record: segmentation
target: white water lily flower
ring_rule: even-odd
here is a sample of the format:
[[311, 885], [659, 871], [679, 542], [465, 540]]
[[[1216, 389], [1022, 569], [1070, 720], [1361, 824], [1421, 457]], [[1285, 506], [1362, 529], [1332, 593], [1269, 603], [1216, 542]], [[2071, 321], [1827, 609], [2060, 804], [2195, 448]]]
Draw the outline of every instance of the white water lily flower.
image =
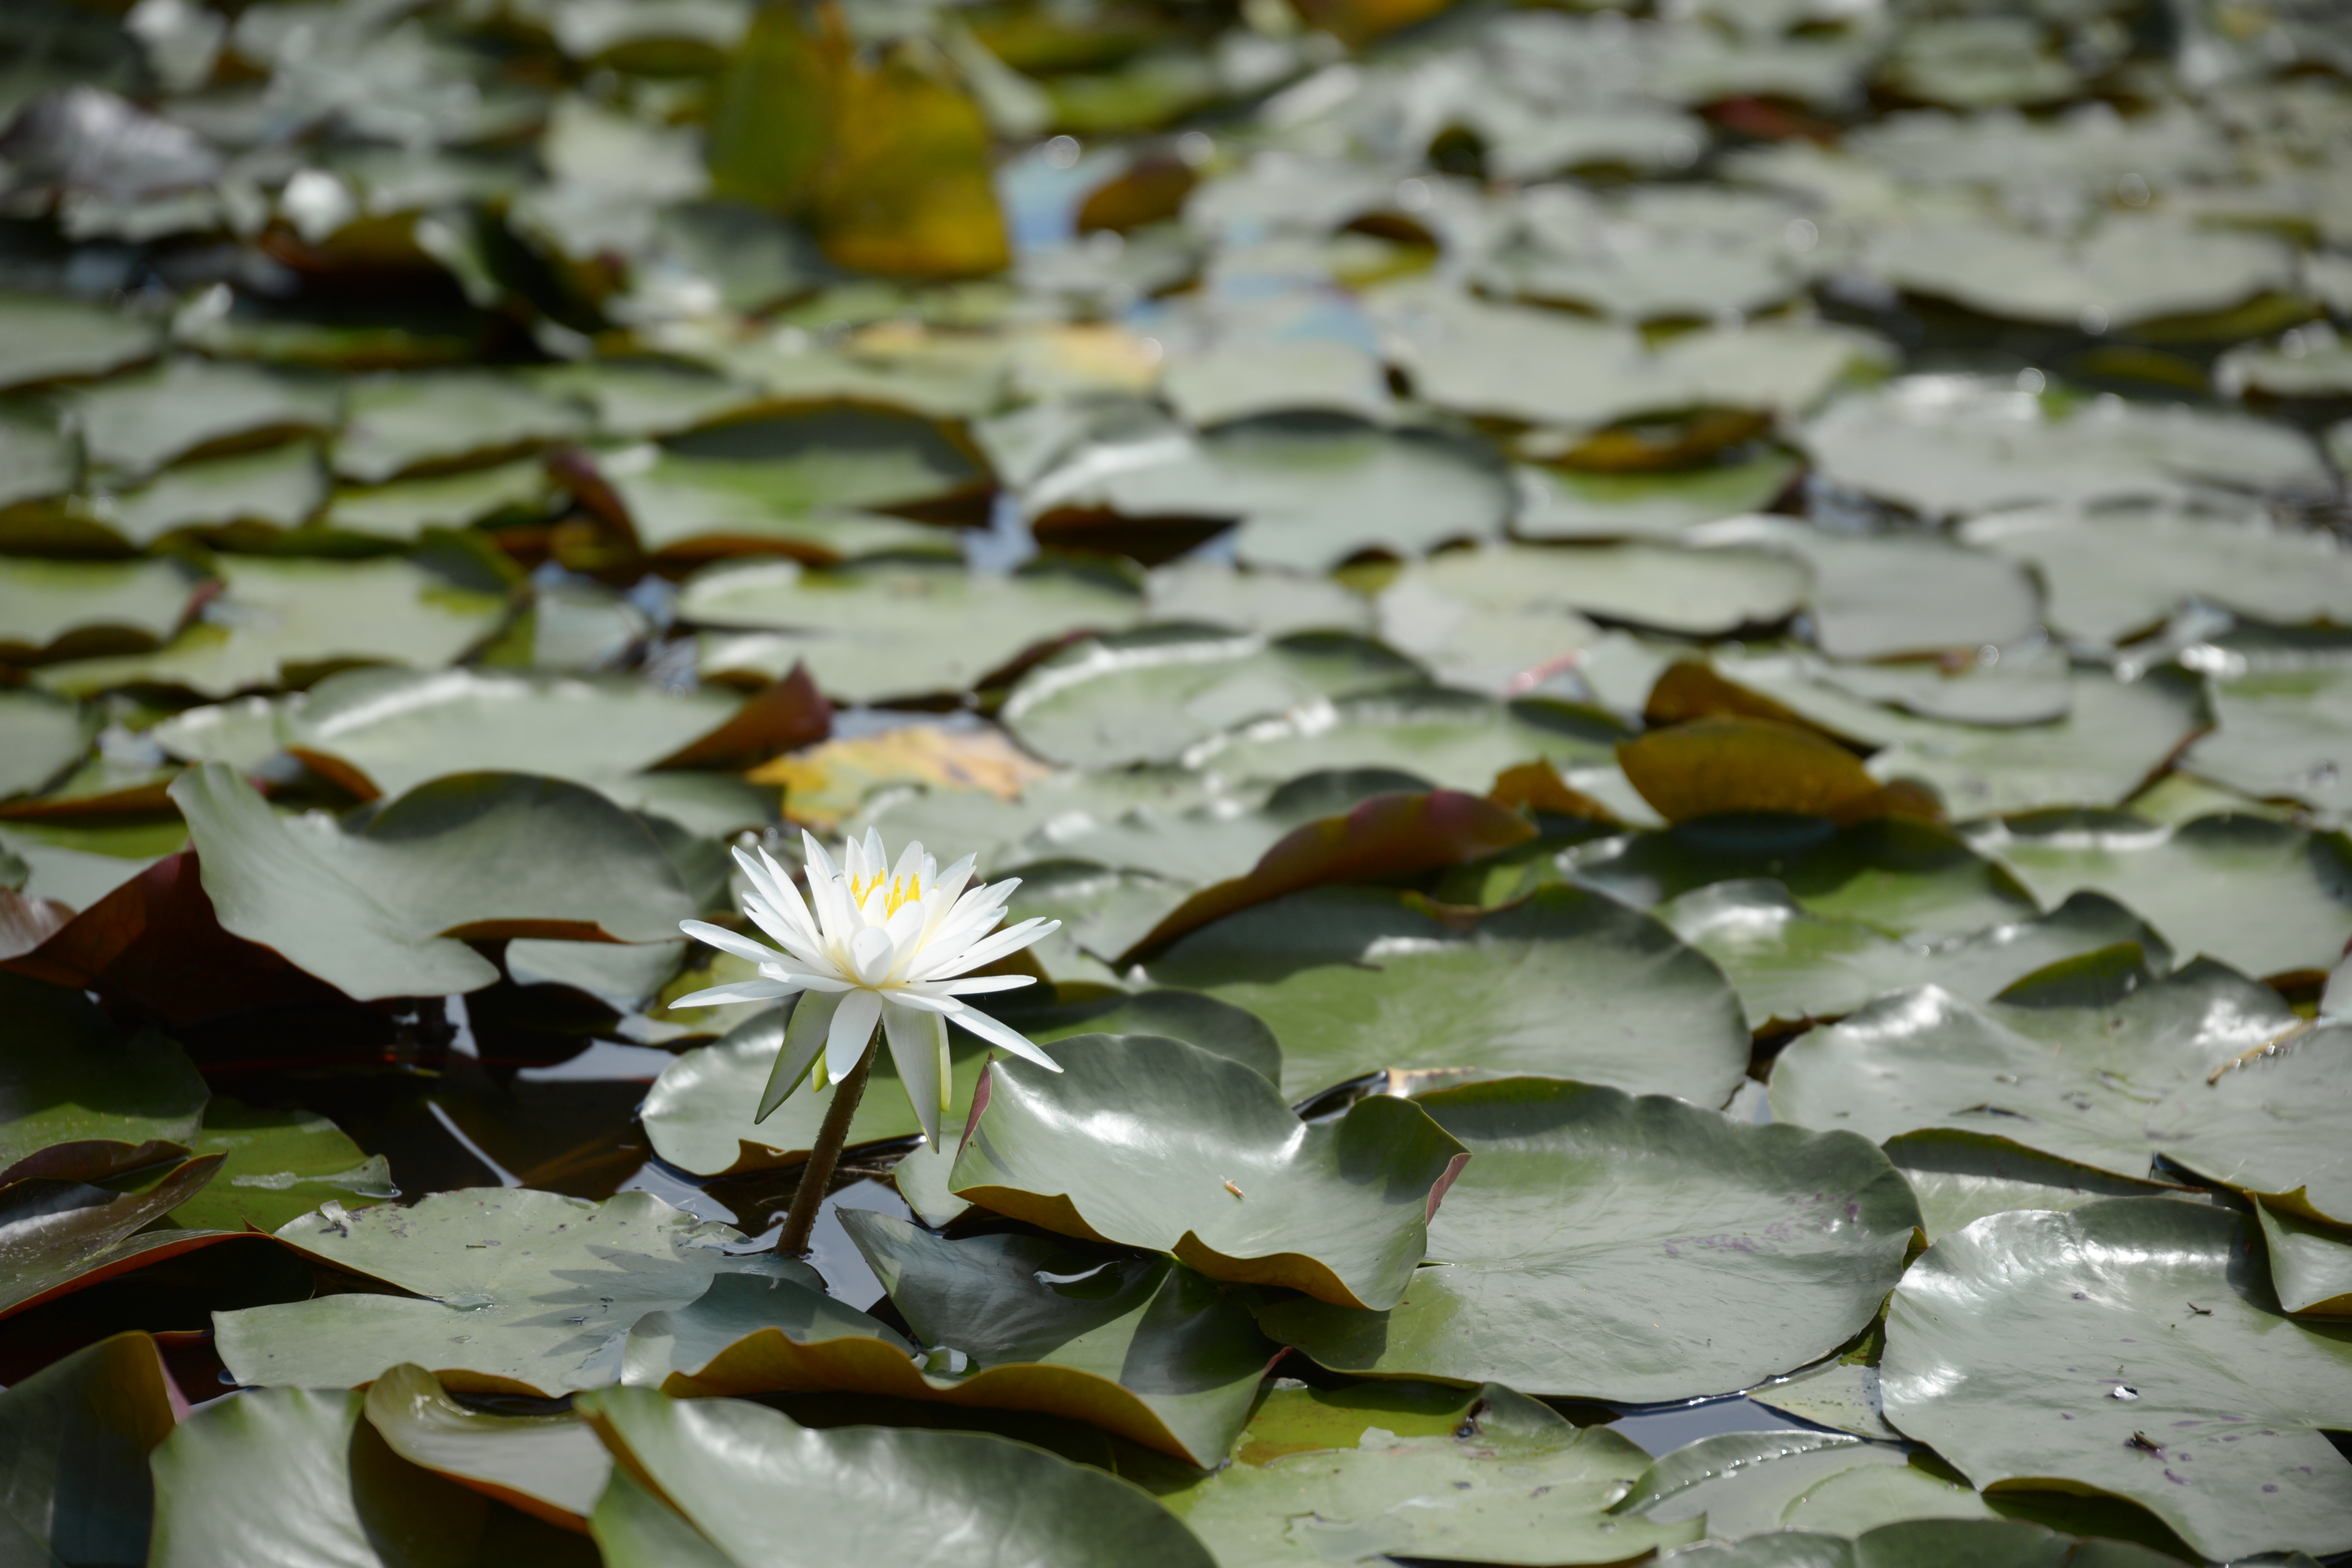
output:
[[945, 1024], [950, 1022], [1054, 1071], [1060, 1068], [1034, 1042], [958, 998], [1030, 984], [1027, 975], [968, 976], [968, 972], [1003, 958], [1058, 930], [1059, 921], [1031, 919], [996, 931], [1018, 879], [968, 888], [976, 859], [969, 855], [942, 872], [919, 842], [909, 844], [893, 868], [877, 832], [848, 841], [840, 868], [813, 836], [803, 833], [809, 898], [804, 901], [791, 876], [763, 849], [733, 851], [753, 890], [742, 900], [745, 912], [782, 951], [698, 920], [680, 922], [687, 935], [758, 964], [761, 978], [704, 990], [677, 999], [677, 1007], [800, 997], [754, 1120], [764, 1121], [813, 1070], [818, 1084], [845, 1077], [864, 1055], [877, 1020], [927, 1137], [936, 1149], [951, 1088]]

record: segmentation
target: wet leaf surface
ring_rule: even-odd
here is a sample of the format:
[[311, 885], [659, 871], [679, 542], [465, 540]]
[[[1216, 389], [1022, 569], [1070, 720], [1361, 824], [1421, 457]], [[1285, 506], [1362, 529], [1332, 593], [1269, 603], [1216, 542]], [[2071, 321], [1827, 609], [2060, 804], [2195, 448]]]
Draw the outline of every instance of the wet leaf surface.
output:
[[1522, 1078], [1439, 1091], [1421, 1102], [1473, 1155], [1430, 1230], [1428, 1258], [1391, 1312], [1364, 1312], [1312, 1301], [1272, 1302], [1259, 1315], [1266, 1329], [1334, 1370], [1505, 1383], [1532, 1393], [1650, 1404], [1741, 1388], [1828, 1353], [1869, 1321], [1901, 1265], [1918, 1213], [1909, 1190], [1880, 1152], [1851, 1136], [1746, 1125], [1677, 1100]]

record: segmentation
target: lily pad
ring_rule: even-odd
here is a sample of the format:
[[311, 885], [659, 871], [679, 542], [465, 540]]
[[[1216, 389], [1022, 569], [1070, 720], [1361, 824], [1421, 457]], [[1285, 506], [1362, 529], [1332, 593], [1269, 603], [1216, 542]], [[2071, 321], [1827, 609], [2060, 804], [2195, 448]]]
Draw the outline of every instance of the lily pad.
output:
[[691, 1303], [720, 1272], [774, 1273], [782, 1264], [766, 1255], [733, 1258], [722, 1249], [744, 1239], [730, 1226], [701, 1221], [643, 1192], [625, 1193], [603, 1204], [525, 1189], [490, 1188], [432, 1194], [415, 1205], [346, 1211], [332, 1204], [280, 1229], [278, 1239], [328, 1266], [356, 1273], [411, 1294], [342, 1294], [215, 1315], [219, 1352], [240, 1384], [316, 1388], [359, 1386], [404, 1363], [415, 1363], [457, 1389], [557, 1395], [611, 1384], [620, 1376], [624, 1341], [643, 1314]]
[[2184, 769], [2257, 799], [2297, 801], [2339, 816], [2352, 807], [2352, 670], [2320, 668], [2250, 672], [2214, 681], [2208, 689], [2218, 728], [2195, 741], [2179, 762]]
[[1410, 773], [1452, 789], [1484, 789], [1503, 769], [1541, 757], [1575, 773], [1614, 766], [1614, 746], [1630, 734], [1620, 719], [1597, 709], [1533, 698], [1512, 702], [1443, 687], [1423, 686], [1304, 704], [1295, 711], [1265, 717], [1203, 739], [1186, 751], [1183, 764], [1230, 780], [1286, 781], [1318, 770], [1386, 768]]
[[0, 387], [16, 387], [64, 379], [102, 375], [152, 356], [162, 345], [163, 336], [155, 324], [98, 305], [68, 298], [11, 290], [0, 295], [0, 340], [8, 345], [0, 358]]
[[2171, 1184], [2130, 1178], [2032, 1150], [2000, 1133], [1938, 1128], [1900, 1134], [1885, 1142], [1885, 1149], [1919, 1199], [1925, 1235], [1931, 1243], [1988, 1215], [2029, 1209], [2063, 1212], [2095, 1202], [2128, 1197], [2194, 1197], [2193, 1191]]
[[92, 727], [77, 706], [33, 690], [0, 691], [0, 801], [37, 793], [50, 784], [84, 755], [89, 746]]
[[461, 586], [440, 573], [398, 559], [352, 563], [247, 558], [219, 566], [226, 589], [206, 604], [197, 623], [156, 653], [110, 658], [80, 658], [43, 670], [40, 683], [72, 694], [92, 693], [135, 683], [175, 686], [216, 699], [251, 689], [301, 683], [345, 665], [388, 662], [430, 667], [450, 663], [494, 630], [507, 612], [506, 595]]
[[1554, 885], [1516, 905], [1461, 921], [1410, 897], [1370, 889], [1328, 889], [1300, 893], [1229, 917], [1183, 938], [1148, 966], [1152, 982], [1206, 991], [1264, 1017], [1283, 1045], [1283, 1092], [1296, 1099], [1380, 1068], [1465, 1068], [1493, 1074], [1538, 1072], [1720, 1104], [1746, 1072], [1748, 1036], [1735, 994], [1712, 963], [1677, 941], [1662, 923], [1600, 895]]
[[587, 1423], [572, 1415], [500, 1415], [458, 1403], [422, 1367], [405, 1363], [389, 1369], [368, 1388], [363, 1408], [368, 1423], [394, 1453], [410, 1463], [555, 1523], [581, 1529], [612, 1475], [613, 1460]]
[[1655, 911], [1680, 937], [1716, 962], [1737, 986], [1752, 1026], [1759, 1029], [1843, 1016], [1885, 992], [1929, 982], [1979, 1002], [2047, 964], [2126, 942], [2137, 943], [2155, 969], [2168, 968], [2169, 952], [2154, 931], [2123, 907], [2097, 893], [2076, 893], [2053, 912], [1934, 942], [1889, 937], [1862, 920], [1821, 916], [1807, 910], [1778, 880], [1756, 879], [1708, 884], [1667, 901]]
[[[0, 512], [14, 511], [21, 503], [47, 501], [74, 489], [80, 468], [80, 452], [68, 431], [58, 428], [57, 420], [45, 411], [0, 404]], [[38, 521], [47, 508], [26, 508], [38, 535]]]
[[2320, 618], [2352, 601], [2352, 558], [2323, 534], [2291, 531], [2248, 516], [2168, 503], [2145, 502], [2093, 509], [2080, 506], [2018, 509], [1973, 519], [1960, 531], [1966, 542], [2031, 565], [2047, 592], [2050, 624], [2059, 632], [2095, 643], [2115, 644], [2155, 628], [2191, 596], [2274, 621], [2294, 624]]
[[237, 524], [256, 524], [279, 531], [296, 529], [318, 512], [329, 495], [326, 477], [314, 444], [295, 442], [257, 453], [215, 458], [174, 466], [139, 489], [110, 495], [98, 502], [98, 513], [109, 527], [133, 545], [144, 548], [180, 530], [223, 530]]
[[1555, 624], [1549, 654], [1566, 654], [1588, 643], [1592, 633], [1583, 615], [1691, 636], [1714, 637], [1782, 621], [1804, 601], [1810, 580], [1802, 565], [1774, 551], [1736, 549], [1694, 552], [1659, 542], [1551, 547], [1516, 546], [1448, 552], [1409, 568], [1381, 596], [1383, 630], [1402, 647], [1445, 647], [1473, 629], [1490, 637], [1496, 618], [1547, 619]]
[[12, 974], [0, 974], [0, 1171], [51, 1145], [101, 1140], [134, 1146], [154, 1142], [186, 1147], [194, 1142], [209, 1091], [179, 1047], [151, 1028], [128, 1033], [114, 1025], [82, 994]]
[[1914, 375], [1834, 403], [1806, 426], [1803, 439], [1823, 473], [1841, 483], [1931, 516], [2046, 502], [2086, 503], [2120, 499], [2184, 500], [2199, 483], [2251, 490], [2324, 489], [2326, 483], [2311, 442], [2294, 429], [2237, 414], [2133, 404], [2105, 396], [2058, 416], [2031, 394], [1987, 377]]
[[[1420, 1259], [1429, 1218], [1459, 1169], [1460, 1148], [1411, 1105], [1377, 1100], [1360, 1101], [1334, 1122], [1302, 1123], [1263, 1077], [1236, 1062], [1162, 1037], [1084, 1037], [1064, 1047], [1060, 1074], [1002, 1060], [989, 1068], [949, 1184], [959, 1197], [1064, 1234], [1166, 1251], [1211, 1278], [1295, 1287], [1332, 1301], [1388, 1305], [1398, 1297]], [[1136, 1083], [1153, 1084], [1151, 1121], [1137, 1117]]]
[[[215, 1401], [173, 1430], [154, 1453], [155, 1520], [149, 1562], [162, 1568], [198, 1568], [268, 1554], [288, 1562], [334, 1562], [406, 1568], [469, 1568], [484, 1531], [487, 1505], [478, 1495], [402, 1460], [363, 1418], [362, 1394], [269, 1387]], [[257, 1506], [249, 1482], [257, 1474], [273, 1478], [268, 1506]]]
[[2168, 216], [2119, 215], [2107, 217], [2079, 236], [2059, 238], [2026, 233], [1992, 222], [1925, 222], [1887, 236], [1868, 248], [1865, 264], [1898, 288], [1954, 301], [1990, 316], [2072, 326], [2089, 317], [2104, 330], [2157, 319], [2221, 312], [2267, 291], [2293, 292], [2295, 286], [2292, 253], [2270, 237], [2195, 226]]
[[[1708, 1537], [1732, 1541], [1799, 1527], [1831, 1533], [1860, 1533], [1799, 1521], [1798, 1515], [1819, 1490], [1856, 1471], [1906, 1471], [1909, 1461], [1905, 1449], [1843, 1433], [1782, 1431], [1722, 1433], [1697, 1439], [1655, 1459], [1616, 1507], [1616, 1511], [1662, 1522], [1703, 1521]], [[1992, 1514], [1972, 1490], [1930, 1482], [1956, 1498], [1942, 1510], [1922, 1510], [1927, 1517], [1989, 1518]]]
[[178, 458], [325, 430], [337, 423], [338, 399], [331, 383], [236, 363], [175, 358], [153, 369], [122, 376], [75, 395], [75, 405], [89, 462], [125, 478], [142, 478]]
[[2087, 888], [2107, 893], [2147, 918], [2179, 954], [2203, 954], [2262, 976], [2323, 972], [2334, 966], [2352, 931], [2352, 848], [2341, 835], [2316, 833], [2245, 815], [2206, 816], [2168, 829], [2118, 812], [2073, 813], [2052, 812], [1990, 824], [1969, 836], [1977, 848], [2000, 862], [2045, 902]]
[[2181, 1146], [2166, 1152], [2173, 1163], [2210, 1181], [2255, 1195], [2281, 1210], [2342, 1226], [2352, 1226], [2352, 1155], [2347, 1155], [2347, 1133], [2352, 1133], [2352, 1080], [2347, 1078], [2347, 1053], [2352, 1053], [2352, 1023], [2331, 1021], [2272, 1037], [2248, 1058], [2179, 1089], [2149, 1117], [2153, 1123], [2178, 1130]]
[[1933, 1127], [1985, 1134], [2114, 1174], [2144, 1180], [2155, 1155], [2194, 1157], [2202, 1117], [2219, 1110], [2194, 1097], [2214, 1069], [2272, 1040], [2294, 1021], [2276, 994], [2210, 960], [2200, 960], [2164, 980], [2149, 979], [2133, 949], [2116, 947], [2044, 970], [1981, 1006], [1930, 985], [1881, 999], [1835, 1026], [1803, 1037], [1782, 1053], [1772, 1074], [1774, 1116], [1798, 1125], [1848, 1128], [1878, 1141]]
[[1607, 1507], [1639, 1472], [1647, 1458], [1636, 1445], [1604, 1427], [1578, 1428], [1543, 1405], [1492, 1384], [1444, 1401], [1454, 1407], [1451, 1428], [1426, 1432], [1423, 1409], [1400, 1399], [1393, 1412], [1376, 1390], [1349, 1390], [1347, 1403], [1320, 1389], [1276, 1388], [1254, 1413], [1233, 1462], [1204, 1480], [1162, 1494], [1165, 1505], [1194, 1530], [1227, 1568], [1432, 1559], [1528, 1565], [1615, 1563], [1696, 1537], [1698, 1523], [1664, 1524], [1612, 1515]]
[[651, 942], [671, 940], [677, 921], [698, 912], [666, 853], [641, 822], [591, 791], [558, 781], [508, 774], [462, 774], [422, 786], [346, 829], [320, 817], [290, 823], [274, 816], [252, 788], [222, 763], [205, 763], [172, 786], [200, 856], [205, 889], [224, 930], [272, 949], [358, 999], [478, 990], [499, 979], [498, 968], [465, 944], [464, 936], [531, 936]]
[[1276, 637], [1297, 631], [1338, 631], [1370, 635], [1375, 628], [1370, 604], [1358, 594], [1326, 577], [1273, 571], [1247, 572], [1224, 563], [1192, 558], [1157, 567], [1147, 575], [1147, 599], [1153, 620], [1205, 624]]
[[1805, 599], [1814, 644], [1832, 658], [1863, 660], [2014, 643], [2039, 629], [2040, 595], [2032, 580], [2014, 562], [1931, 536], [1913, 534], [1841, 535], [1780, 518], [1734, 518], [1694, 531], [1688, 538], [1711, 546], [1739, 545], [1781, 550], [1805, 563], [1813, 583]]
[[460, 669], [430, 671], [370, 668], [329, 677], [287, 710], [277, 724], [280, 742], [310, 766], [362, 796], [398, 795], [436, 778], [460, 773], [507, 771], [572, 779], [634, 805], [643, 798], [643, 783], [631, 776], [709, 749], [705, 742], [730, 730], [767, 731], [730, 736], [744, 742], [729, 761], [784, 749], [822, 734], [821, 700], [807, 692], [798, 715], [764, 709], [719, 689], [680, 694], [626, 678], [572, 678]]
[[871, 1210], [843, 1210], [844, 1224], [926, 1352], [880, 1325], [820, 1297], [727, 1279], [696, 1306], [644, 1321], [631, 1346], [627, 1382], [654, 1384], [673, 1395], [844, 1391], [957, 1406], [1032, 1411], [1084, 1420], [1193, 1465], [1211, 1466], [1224, 1453], [1253, 1405], [1266, 1363], [1279, 1352], [1260, 1335], [1235, 1288], [1213, 1281], [1167, 1258], [1117, 1253], [1034, 1236], [982, 1236], [952, 1242]]
[[0, 1540], [13, 1557], [29, 1563], [143, 1563], [154, 1497], [147, 1455], [172, 1432], [174, 1417], [155, 1342], [142, 1332], [115, 1334], [53, 1363], [0, 1394], [0, 1450], [10, 1457], [0, 1480], [9, 1503], [0, 1517]]
[[212, 1176], [220, 1163], [218, 1156], [204, 1156], [177, 1164], [144, 1192], [121, 1193], [76, 1180], [43, 1177], [22, 1179], [0, 1187], [0, 1314], [15, 1312], [103, 1277], [223, 1238], [221, 1233], [173, 1230], [138, 1234], [194, 1194]]
[[1463, 1086], [1425, 1096], [1421, 1102], [1473, 1155], [1430, 1230], [1429, 1258], [1393, 1311], [1370, 1313], [1308, 1300], [1275, 1301], [1259, 1312], [1265, 1329], [1336, 1372], [1497, 1382], [1537, 1394], [1648, 1404], [1736, 1390], [1826, 1355], [1869, 1323], [1901, 1268], [1919, 1214], [1907, 1185], [1878, 1150], [1851, 1134], [1739, 1123], [1682, 1101], [1573, 1083], [1523, 1079]]
[[[864, 1426], [829, 1431], [800, 1427], [782, 1415], [739, 1400], [674, 1401], [649, 1390], [625, 1387], [599, 1392], [580, 1404], [631, 1472], [659, 1492], [617, 1478], [591, 1524], [612, 1568], [746, 1568], [773, 1561], [777, 1541], [789, 1537], [799, 1552], [828, 1562], [944, 1563], [943, 1551], [969, 1568], [1069, 1568], [1114, 1560], [1140, 1568], [1213, 1568], [1214, 1560], [1193, 1536], [1133, 1485], [1021, 1443], [979, 1434]], [[1018, 1497], [1025, 1506], [1008, 1511], [1005, 1500]]]
[[2352, 1237], [2342, 1230], [2315, 1225], [2299, 1215], [2260, 1203], [2255, 1206], [2269, 1258], [2270, 1279], [2281, 1308], [2294, 1314], [2336, 1318], [2352, 1317]]
[[85, 654], [149, 648], [168, 638], [185, 617], [195, 584], [186, 569], [166, 560], [116, 563], [53, 562], [15, 559], [0, 563], [0, 657], [15, 663], [29, 663]]
[[1342, 634], [1296, 634], [1277, 640], [1178, 623], [1075, 642], [1030, 670], [1013, 689], [1001, 711], [1002, 720], [1029, 749], [1052, 760], [1091, 768], [1175, 760], [1195, 742], [1222, 731], [1317, 700], [1419, 682], [1420, 668], [1375, 643]]
[[2023, 1212], [1992, 1215], [1937, 1242], [1906, 1276], [1890, 1301], [1883, 1382], [1887, 1417], [1907, 1434], [1930, 1444], [1980, 1488], [2028, 1479], [2113, 1494], [2142, 1504], [2201, 1554], [2220, 1559], [2273, 1550], [2332, 1553], [2352, 1543], [2352, 1469], [2317, 1428], [2342, 1426], [2352, 1405], [2352, 1343], [2278, 1315], [2266, 1286], [2246, 1276], [2247, 1220], [2223, 1210], [2173, 1202], [2129, 1200], [2090, 1205], [2071, 1213]]
[[1670, 537], [1694, 526], [1754, 511], [1770, 504], [1801, 471], [1801, 462], [1786, 453], [1778, 452], [1694, 470], [1611, 475], [1528, 467], [1520, 468], [1521, 500], [1511, 527], [1514, 536], [1538, 541]]
[[705, 676], [740, 672], [776, 678], [803, 660], [821, 689], [837, 700], [856, 702], [971, 689], [1031, 648], [1076, 631], [1122, 627], [1139, 619], [1142, 602], [1132, 590], [1098, 576], [1045, 569], [994, 578], [970, 575], [959, 566], [870, 565], [814, 574], [786, 559], [719, 563], [690, 577], [679, 591], [678, 614], [687, 622], [705, 628], [699, 664]]
[[222, 1154], [223, 1163], [211, 1184], [173, 1211], [173, 1223], [190, 1229], [274, 1231], [331, 1200], [355, 1208], [399, 1196], [384, 1155], [370, 1155], [326, 1118], [307, 1111], [260, 1110], [218, 1096], [205, 1107], [203, 1130], [187, 1142], [197, 1154]]
[[1336, 416], [1296, 414], [1238, 421], [1200, 437], [1169, 422], [1082, 444], [1024, 490], [1023, 510], [1046, 533], [1066, 523], [1076, 541], [1096, 521], [1237, 522], [1233, 546], [1238, 560], [1255, 566], [1319, 572], [1369, 551], [1413, 557], [1449, 542], [1498, 535], [1513, 505], [1508, 478], [1489, 449], [1435, 431], [1386, 429]]
[[470, 466], [586, 433], [589, 419], [576, 405], [538, 393], [526, 381], [493, 371], [452, 370], [368, 377], [352, 382], [348, 393], [345, 422], [336, 442], [332, 462], [339, 477], [364, 484], [381, 484], [413, 471]]
[[533, 458], [456, 473], [413, 478], [370, 488], [344, 488], [335, 493], [326, 513], [326, 524], [336, 531], [414, 543], [429, 529], [460, 530], [509, 512], [536, 514], [545, 510], [552, 487], [544, 464]]

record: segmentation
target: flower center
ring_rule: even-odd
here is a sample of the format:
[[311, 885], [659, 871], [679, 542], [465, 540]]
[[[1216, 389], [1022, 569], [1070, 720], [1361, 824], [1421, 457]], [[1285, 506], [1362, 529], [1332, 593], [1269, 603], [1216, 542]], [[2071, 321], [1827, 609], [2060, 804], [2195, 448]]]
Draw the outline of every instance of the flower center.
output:
[[919, 879], [911, 877], [891, 879], [888, 870], [879, 870], [864, 879], [847, 878], [853, 904], [863, 907], [869, 896], [878, 888], [887, 887], [884, 912], [885, 920], [906, 904], [919, 900], [922, 893]]

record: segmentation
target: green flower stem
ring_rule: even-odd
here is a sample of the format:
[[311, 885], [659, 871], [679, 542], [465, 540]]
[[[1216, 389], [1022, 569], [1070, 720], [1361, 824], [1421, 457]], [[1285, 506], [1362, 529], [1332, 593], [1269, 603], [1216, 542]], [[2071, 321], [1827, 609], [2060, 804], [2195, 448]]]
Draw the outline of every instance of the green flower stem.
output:
[[880, 1033], [879, 1025], [856, 1065], [835, 1089], [833, 1099], [802, 1174], [795, 1195], [774, 1251], [795, 1258], [807, 1256], [812, 1233], [866, 1085]]

